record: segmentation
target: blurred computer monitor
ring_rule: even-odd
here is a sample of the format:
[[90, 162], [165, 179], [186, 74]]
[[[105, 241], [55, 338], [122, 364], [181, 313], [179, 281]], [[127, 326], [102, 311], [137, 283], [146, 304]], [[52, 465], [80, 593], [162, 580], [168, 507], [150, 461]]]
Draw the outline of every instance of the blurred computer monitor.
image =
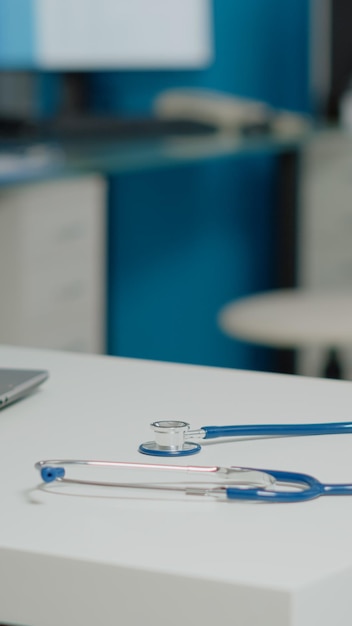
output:
[[87, 69], [106, 68], [147, 69], [200, 67], [209, 64], [212, 54], [210, 0], [35, 0], [34, 28], [35, 32], [36, 59], [39, 66], [46, 69]]

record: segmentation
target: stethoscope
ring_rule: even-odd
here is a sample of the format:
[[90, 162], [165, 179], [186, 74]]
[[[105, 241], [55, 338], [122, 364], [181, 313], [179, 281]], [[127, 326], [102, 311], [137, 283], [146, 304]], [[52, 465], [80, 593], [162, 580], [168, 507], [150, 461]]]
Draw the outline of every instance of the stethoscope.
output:
[[342, 434], [352, 433], [352, 422], [319, 423], [299, 424], [266, 424], [244, 425], [204, 426], [197, 430], [190, 430], [190, 426], [187, 422], [174, 420], [155, 421], [150, 425], [155, 435], [155, 440], [144, 443], [139, 446], [139, 451], [143, 454], [162, 457], [186, 456], [198, 453], [201, 449], [200, 444], [191, 440], [205, 440], [218, 438], [252, 436], [296, 436]]
[[[268, 502], [287, 503], [301, 502], [314, 499], [320, 496], [337, 495], [352, 495], [352, 484], [324, 484], [312, 476], [303, 473], [236, 467], [206, 466], [182, 466], [159, 464], [147, 464], [131, 462], [111, 462], [91, 460], [80, 460], [52, 460], [40, 461], [35, 464], [35, 468], [39, 470], [44, 483], [50, 483], [57, 482], [78, 485], [135, 489], [158, 490], [176, 492], [182, 492], [187, 495], [198, 496], [210, 496], [230, 500], [264, 501]], [[207, 478], [211, 476], [220, 479], [214, 486], [204, 486], [200, 483], [189, 485], [185, 484], [117, 482], [85, 480], [66, 477], [66, 468], [79, 465], [99, 468], [132, 469], [171, 471], [196, 474]]]

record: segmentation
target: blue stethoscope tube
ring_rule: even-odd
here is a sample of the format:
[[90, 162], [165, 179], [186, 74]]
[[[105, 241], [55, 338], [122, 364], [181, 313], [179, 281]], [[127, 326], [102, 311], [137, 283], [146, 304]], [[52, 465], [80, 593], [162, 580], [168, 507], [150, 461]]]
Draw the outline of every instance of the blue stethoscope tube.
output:
[[317, 435], [348, 434], [352, 433], [352, 422], [311, 423], [307, 424], [265, 424], [243, 425], [205, 426], [195, 431], [189, 430], [189, 423], [173, 420], [154, 422], [151, 426], [155, 434], [155, 440], [141, 444], [138, 450], [143, 454], [154, 456], [185, 456], [195, 454], [201, 450], [201, 446], [193, 440], [206, 440], [218, 438], [250, 436], [300, 436]]
[[272, 476], [278, 484], [287, 484], [292, 487], [296, 487], [298, 491], [276, 491], [272, 489], [252, 488], [243, 490], [233, 487], [227, 488], [227, 498], [235, 500], [264, 501], [269, 502], [293, 503], [315, 499], [321, 496], [348, 496], [352, 495], [352, 484], [324, 484], [315, 478], [309, 475], [301, 473], [272, 470], [260, 470]]
[[352, 433], [352, 422], [339, 422], [335, 423], [299, 424], [238, 425], [222, 426], [208, 426], [202, 427], [206, 434], [204, 439], [210, 439], [223, 437], [244, 436], [261, 436], [280, 435], [284, 436], [297, 435], [313, 435], [336, 434], [345, 434]]

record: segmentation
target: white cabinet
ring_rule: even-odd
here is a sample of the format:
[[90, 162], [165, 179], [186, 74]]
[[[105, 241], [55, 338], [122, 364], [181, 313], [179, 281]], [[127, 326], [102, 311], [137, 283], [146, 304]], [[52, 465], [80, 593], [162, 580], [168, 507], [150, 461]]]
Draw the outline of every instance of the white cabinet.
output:
[[105, 184], [103, 179], [94, 176], [48, 182], [0, 190], [0, 343], [87, 352], [105, 352], [105, 259], [106, 255], [105, 236]]
[[[326, 290], [350, 293], [352, 289], [352, 135], [338, 130], [319, 134], [308, 143], [304, 152], [302, 166], [302, 174], [301, 207], [298, 256], [300, 285], [308, 289], [317, 290]], [[315, 376], [321, 373], [321, 364], [324, 359], [324, 350], [315, 347], [300, 351], [298, 365], [298, 373]], [[344, 367], [345, 376], [352, 379], [352, 347], [346, 344], [346, 349], [339, 355]]]
[[300, 282], [305, 287], [316, 289], [352, 289], [352, 135], [338, 131], [334, 132], [319, 133], [316, 138], [310, 141], [305, 151], [302, 166], [302, 210], [300, 218], [301, 225], [299, 246]]

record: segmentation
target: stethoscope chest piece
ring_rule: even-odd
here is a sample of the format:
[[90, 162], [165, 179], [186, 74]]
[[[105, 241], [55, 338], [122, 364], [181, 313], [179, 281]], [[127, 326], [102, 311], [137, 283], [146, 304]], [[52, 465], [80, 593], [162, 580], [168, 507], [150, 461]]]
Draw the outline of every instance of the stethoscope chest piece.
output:
[[191, 430], [189, 424], [183, 421], [173, 420], [161, 420], [150, 424], [155, 436], [155, 440], [141, 444], [139, 448], [140, 453], [155, 456], [183, 456], [195, 454], [201, 450], [201, 446], [193, 440], [199, 441], [226, 437], [283, 436], [322, 435], [352, 433], [352, 422], [344, 422], [296, 424], [238, 424], [219, 426], [204, 426], [199, 429]]
[[201, 446], [194, 442], [184, 441], [190, 428], [189, 424], [183, 421], [172, 420], [156, 421], [151, 426], [155, 434], [155, 440], [143, 443], [139, 447], [139, 451], [143, 454], [154, 456], [187, 456], [195, 454], [201, 450]]

